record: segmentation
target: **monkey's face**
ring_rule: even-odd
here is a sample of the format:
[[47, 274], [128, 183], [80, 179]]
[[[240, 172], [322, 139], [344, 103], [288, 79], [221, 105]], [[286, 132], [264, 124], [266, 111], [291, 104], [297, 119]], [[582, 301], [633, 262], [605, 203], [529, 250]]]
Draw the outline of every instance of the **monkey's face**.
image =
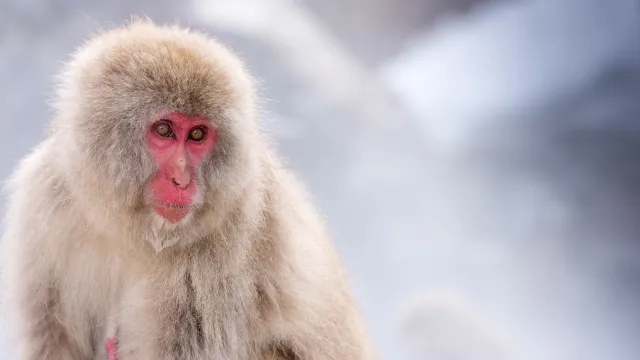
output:
[[157, 120], [151, 122], [145, 131], [146, 145], [152, 155], [156, 170], [148, 184], [148, 193], [153, 211], [171, 223], [177, 223], [183, 219], [203, 200], [198, 185], [197, 170], [200, 166], [202, 161], [212, 151], [216, 138], [216, 129], [206, 120], [196, 116], [189, 116], [174, 112], [162, 116]]
[[255, 181], [261, 141], [255, 116], [253, 80], [236, 57], [221, 45], [203, 35], [170, 28], [156, 28], [141, 22], [130, 25], [136, 32], [123, 29], [114, 31], [84, 46], [75, 56], [62, 79], [56, 103], [58, 114], [54, 130], [67, 178], [84, 215], [103, 230], [127, 228], [129, 232], [146, 236], [183, 239], [200, 237], [235, 210], [236, 200]]

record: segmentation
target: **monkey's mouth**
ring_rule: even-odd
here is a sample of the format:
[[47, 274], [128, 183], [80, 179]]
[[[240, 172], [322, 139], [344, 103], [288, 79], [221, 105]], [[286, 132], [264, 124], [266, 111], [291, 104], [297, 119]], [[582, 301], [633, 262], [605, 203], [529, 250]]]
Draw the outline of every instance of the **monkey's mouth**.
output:
[[153, 207], [155, 213], [161, 216], [165, 219], [171, 223], [176, 223], [180, 221], [188, 215], [196, 207], [192, 204], [184, 204], [166, 203], [154, 202]]
[[185, 204], [165, 203], [161, 203], [158, 202], [154, 203], [155, 208], [156, 207], [161, 207], [169, 209], [187, 209], [192, 210], [196, 207], [192, 204]]

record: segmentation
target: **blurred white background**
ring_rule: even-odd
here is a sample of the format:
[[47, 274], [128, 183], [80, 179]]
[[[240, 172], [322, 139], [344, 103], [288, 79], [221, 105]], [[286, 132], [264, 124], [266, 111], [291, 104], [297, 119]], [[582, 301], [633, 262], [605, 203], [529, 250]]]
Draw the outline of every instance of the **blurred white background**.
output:
[[[472, 350], [473, 335], [445, 316], [441, 328], [437, 319], [409, 315], [418, 322], [410, 336], [399, 327], [402, 312], [415, 296], [429, 290], [444, 290], [464, 301], [485, 326], [506, 334], [500, 345], [514, 349], [511, 359], [570, 360], [640, 359], [640, 205], [640, 2], [636, 0], [321, 0], [112, 0], [0, 0], [0, 106], [1, 110], [0, 177], [4, 179], [22, 156], [41, 139], [52, 112], [47, 105], [54, 75], [73, 48], [98, 27], [119, 24], [133, 14], [147, 16], [159, 22], [174, 21], [208, 31], [237, 50], [260, 81], [264, 98], [264, 126], [277, 138], [281, 151], [309, 187], [325, 215], [351, 276], [352, 286], [383, 360], [452, 359], [465, 360], [498, 359], [487, 339], [482, 350]], [[0, 359], [13, 359], [12, 342], [5, 336], [10, 325], [0, 321]], [[411, 337], [440, 344], [442, 354], [429, 353], [411, 341]]]

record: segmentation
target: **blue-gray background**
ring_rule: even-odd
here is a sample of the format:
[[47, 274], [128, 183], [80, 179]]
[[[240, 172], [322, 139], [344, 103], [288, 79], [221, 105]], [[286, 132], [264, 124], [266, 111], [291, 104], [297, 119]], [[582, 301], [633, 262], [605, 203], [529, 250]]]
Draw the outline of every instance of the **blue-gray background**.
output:
[[[383, 359], [410, 359], [397, 329], [397, 317], [405, 302], [420, 291], [445, 288], [468, 299], [478, 312], [498, 322], [529, 358], [549, 360], [639, 359], [640, 323], [640, 221], [640, 2], [633, 0], [229, 0], [154, 1], [0, 0], [0, 175], [4, 180], [19, 158], [40, 140], [51, 114], [46, 102], [51, 90], [51, 78], [74, 47], [99, 26], [118, 24], [134, 13], [160, 21], [174, 21], [204, 29], [235, 47], [258, 78], [265, 98], [264, 125], [277, 138], [281, 150], [312, 191], [324, 213], [350, 274], [353, 288]], [[0, 322], [0, 359], [11, 359], [14, 348], [5, 335], [10, 324]]]

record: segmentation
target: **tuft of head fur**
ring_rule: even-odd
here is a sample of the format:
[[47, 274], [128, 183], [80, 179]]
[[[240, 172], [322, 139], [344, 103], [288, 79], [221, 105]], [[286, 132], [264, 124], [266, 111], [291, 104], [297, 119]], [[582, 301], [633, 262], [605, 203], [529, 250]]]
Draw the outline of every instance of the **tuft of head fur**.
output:
[[[92, 37], [75, 52], [60, 77], [57, 94], [53, 104], [56, 114], [48, 135], [55, 148], [56, 161], [80, 211], [97, 231], [119, 236], [118, 229], [127, 229], [126, 233], [149, 240], [158, 251], [180, 240], [185, 245], [214, 231], [230, 218], [239, 204], [256, 205], [245, 198], [260, 191], [261, 156], [267, 151], [267, 142], [258, 131], [254, 82], [242, 62], [230, 49], [203, 33], [175, 26], [157, 26], [149, 20], [135, 19], [125, 25], [103, 31]], [[166, 223], [150, 210], [145, 187], [154, 172], [151, 155], [143, 144], [144, 129], [149, 119], [172, 111], [207, 118], [217, 130], [217, 139], [213, 151], [203, 162], [197, 174], [199, 193], [204, 195], [194, 204], [193, 215], [176, 224]]]

